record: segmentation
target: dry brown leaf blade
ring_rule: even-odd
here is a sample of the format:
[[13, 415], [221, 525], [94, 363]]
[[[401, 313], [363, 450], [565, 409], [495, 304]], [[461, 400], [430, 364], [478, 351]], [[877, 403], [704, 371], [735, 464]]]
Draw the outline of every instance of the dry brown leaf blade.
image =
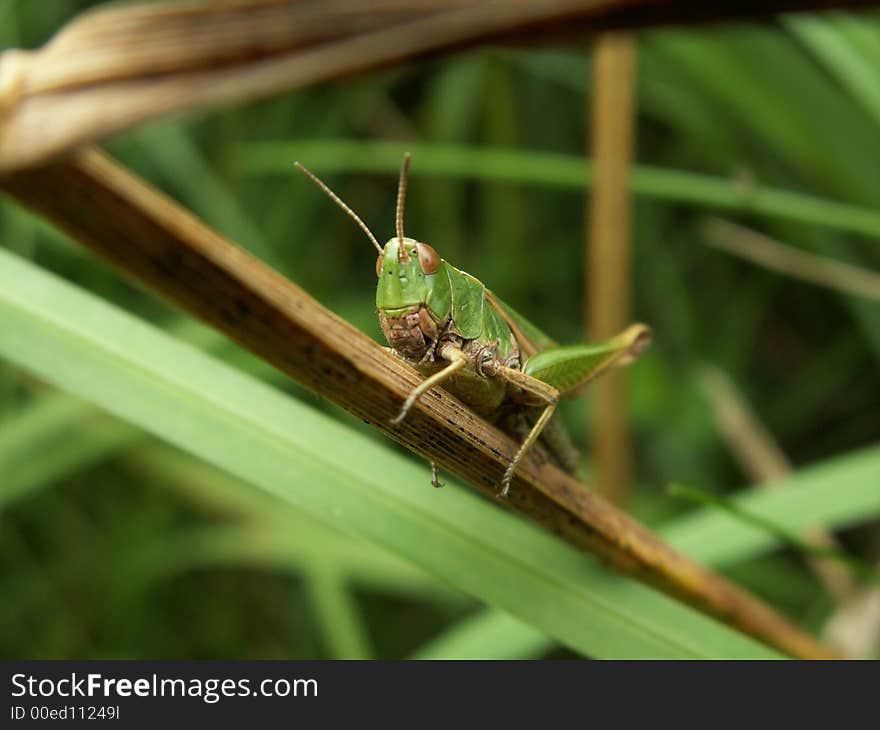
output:
[[[355, 0], [295, 1], [239, 0], [235, 2], [150, 3], [101, 6], [78, 17], [37, 51], [7, 51], [0, 56], [0, 172], [33, 165], [165, 114], [263, 98], [293, 88], [368, 71], [432, 54], [493, 42], [532, 43], [571, 38], [602, 27], [634, 26], [654, 22], [773, 12], [791, 7], [791, 2], [752, 4], [733, 3], [655, 2], [648, 0], [488, 0], [476, 3], [459, 0]], [[866, 4], [857, 0], [835, 2], [799, 2], [800, 7]]]

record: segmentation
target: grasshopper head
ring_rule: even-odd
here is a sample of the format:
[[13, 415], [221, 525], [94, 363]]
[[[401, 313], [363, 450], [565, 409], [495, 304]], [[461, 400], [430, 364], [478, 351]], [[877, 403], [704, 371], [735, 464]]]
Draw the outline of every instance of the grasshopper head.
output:
[[427, 244], [418, 242], [409, 238], [404, 238], [402, 247], [397, 238], [392, 238], [386, 243], [383, 251], [377, 259], [376, 269], [378, 280], [376, 304], [378, 308], [390, 314], [406, 307], [427, 302], [434, 280], [434, 276], [439, 270], [441, 261], [435, 250]]
[[399, 180], [396, 217], [396, 237], [389, 240], [383, 249], [364, 221], [323, 182], [297, 162], [295, 165], [352, 218], [368, 237], [379, 254], [376, 266], [378, 281], [376, 302], [383, 331], [391, 347], [404, 356], [421, 360], [438, 337], [438, 324], [447, 321], [451, 307], [450, 283], [442, 269], [443, 262], [431, 246], [403, 236], [403, 213], [410, 157], [407, 152], [404, 157]]
[[437, 276], [441, 266], [441, 260], [432, 247], [409, 238], [403, 238], [403, 245], [397, 237], [389, 240], [378, 258], [376, 267], [378, 278], [376, 302], [382, 329], [391, 347], [406, 357], [420, 359], [438, 335], [437, 323], [442, 317], [442, 313], [432, 311], [430, 304], [436, 299], [440, 289], [449, 287], [444, 275]]

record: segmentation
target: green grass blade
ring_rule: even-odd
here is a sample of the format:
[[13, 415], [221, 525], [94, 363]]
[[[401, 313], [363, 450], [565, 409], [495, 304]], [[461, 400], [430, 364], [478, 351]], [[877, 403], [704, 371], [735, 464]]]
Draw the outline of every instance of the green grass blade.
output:
[[189, 500], [214, 512], [223, 511], [255, 528], [228, 528], [164, 538], [161, 552], [152, 547], [147, 553], [155, 558], [149, 562], [160, 575], [207, 565], [250, 565], [266, 569], [285, 569], [305, 574], [318, 559], [334, 572], [363, 586], [393, 594], [450, 601], [460, 596], [414, 568], [411, 564], [304, 515], [301, 511], [262, 492], [253, 490], [191, 458], [154, 445], [142, 431], [110, 417], [63, 393], [45, 393], [34, 398], [25, 408], [0, 423], [0, 509], [68, 477], [114, 457], [121, 457], [134, 475], [165, 486]]
[[415, 652], [410, 658], [417, 659], [470, 660], [485, 659], [504, 660], [540, 658], [556, 644], [544, 634], [503, 611], [486, 609], [460, 622]]
[[[703, 509], [666, 523], [658, 530], [665, 539], [695, 559], [715, 567], [730, 567], [782, 547], [790, 546], [797, 531], [813, 525], [836, 529], [867, 521], [880, 515], [880, 490], [877, 485], [880, 468], [880, 447], [834, 459], [820, 465], [806, 468], [791, 477], [778, 489], [752, 488], [724, 502], [730, 510]], [[505, 646], [527, 647], [537, 643], [534, 627], [517, 623], [508, 616], [487, 612], [454, 627], [418, 652], [426, 658], [443, 657], [443, 652], [449, 650], [451, 658], [485, 655], [489, 657], [508, 658]], [[876, 580], [876, 571], [867, 571], [860, 560], [858, 570], [861, 577]], [[470, 628], [471, 620], [475, 626], [486, 623], [486, 636]], [[820, 550], [822, 557], [837, 557]], [[748, 515], [750, 519], [745, 520], [736, 515]], [[802, 547], [800, 539], [794, 541]]]
[[317, 569], [309, 576], [307, 585], [318, 623], [321, 627], [325, 642], [333, 659], [369, 659], [374, 658], [372, 649], [358, 609], [353, 597], [341, 577], [325, 569]]
[[[665, 524], [659, 531], [664, 538], [699, 561], [718, 567], [728, 567], [791, 544], [797, 530], [819, 524], [829, 529], [844, 527], [880, 516], [880, 492], [877, 488], [877, 476], [880, 472], [880, 449], [871, 449], [859, 454], [848, 455], [819, 466], [807, 468], [788, 479], [782, 489], [753, 488], [724, 503], [731, 509], [726, 512], [713, 509], [701, 510]], [[518, 622], [505, 614], [487, 611], [454, 626], [418, 652], [419, 658], [518, 658], [512, 654], [519, 652], [527, 658], [529, 647], [552, 646], [547, 639], [542, 646], [533, 627]], [[876, 572], [872, 570], [870, 577], [860, 560], [859, 574], [876, 581]], [[750, 517], [752, 522], [730, 514], [730, 510]], [[822, 557], [834, 557], [822, 550]]]
[[[564, 154], [450, 145], [334, 140], [296, 142], [265, 142], [240, 145], [234, 153], [233, 162], [241, 172], [251, 174], [297, 174], [292, 163], [298, 159], [317, 172], [354, 174], [365, 173], [396, 174], [404, 151], [413, 153], [413, 173], [419, 175], [485, 180], [567, 188], [580, 191], [592, 183], [592, 168], [583, 158]], [[718, 210], [755, 214], [857, 234], [876, 239], [880, 238], [880, 213], [872, 209], [763, 185], [754, 185], [703, 174], [636, 164], [632, 177], [632, 189], [635, 194], [657, 200], [682, 203]]]
[[153, 580], [166, 579], [187, 571], [231, 567], [247, 567], [271, 572], [302, 575], [321, 565], [343, 577], [353, 586], [413, 600], [429, 600], [438, 604], [459, 607], [469, 605], [470, 601], [460, 593], [438, 582], [399, 557], [383, 552], [377, 546], [342, 535], [322, 523], [298, 513], [278, 520], [277, 524], [258, 523], [247, 526], [216, 526], [188, 529], [163, 535], [161, 540], [144, 546], [130, 558]]
[[668, 490], [670, 495], [691, 501], [698, 504], [714, 508], [729, 515], [742, 523], [753, 527], [766, 533], [778, 541], [780, 545], [789, 547], [810, 557], [833, 560], [841, 563], [847, 567], [860, 579], [880, 585], [880, 574], [874, 566], [867, 562], [853, 556], [844, 550], [834, 547], [817, 546], [803, 539], [794, 532], [782, 527], [776, 522], [748, 511], [731, 500], [716, 496], [708, 492], [674, 484]]
[[839, 81], [873, 118], [876, 122], [880, 123], [880, 87], [877, 83], [878, 78], [877, 69], [842, 32], [831, 23], [818, 16], [798, 15], [785, 18], [784, 23], [787, 29], [794, 34]]
[[200, 505], [235, 516], [240, 524], [230, 527], [199, 528], [163, 538], [161, 544], [149, 547], [144, 558], [159, 574], [219, 565], [247, 565], [264, 569], [291, 571], [304, 574], [318, 564], [359, 586], [382, 592], [449, 603], [461, 603], [464, 597], [415, 568], [411, 563], [313, 518], [288, 503], [262, 491], [253, 489], [207, 465], [169, 448], [148, 445], [123, 459], [133, 475], [168, 488]]
[[[830, 530], [861, 523], [880, 514], [880, 448], [874, 447], [824, 461], [817, 465], [804, 468], [778, 484], [778, 489], [750, 489], [732, 499], [731, 503], [743, 511], [775, 524], [787, 531], [794, 532], [813, 525], [821, 525]], [[718, 567], [730, 565], [783, 545], [779, 536], [725, 514], [710, 510], [700, 510], [659, 529], [665, 539], [687, 554], [700, 556], [702, 560]]]
[[602, 658], [774, 657], [778, 654], [657, 592], [599, 568], [593, 560], [520, 519], [451, 484], [441, 494], [427, 487], [425, 467], [248, 377], [6, 252], [0, 252], [0, 355], [64, 389], [297, 506], [316, 517], [380, 545], [490, 605], [505, 610], [579, 652]]
[[50, 393], [38, 396], [26, 408], [0, 421], [0, 474], [4, 475], [0, 483], [0, 511], [9, 504], [27, 496], [67, 474], [94, 463], [134, 442], [138, 437], [138, 430], [110, 419], [77, 401], [63, 395]]

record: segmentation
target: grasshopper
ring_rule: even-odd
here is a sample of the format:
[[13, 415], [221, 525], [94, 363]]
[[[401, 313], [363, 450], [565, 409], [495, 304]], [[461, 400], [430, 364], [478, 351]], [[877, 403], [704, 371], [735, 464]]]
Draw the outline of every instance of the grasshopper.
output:
[[[405, 154], [399, 178], [396, 214], [396, 235], [382, 247], [362, 219], [324, 183], [298, 162], [294, 164], [357, 223], [377, 250], [376, 272], [378, 279], [376, 302], [380, 324], [392, 352], [425, 376], [425, 380], [410, 392], [391, 425], [400, 424], [423, 394], [435, 387], [442, 387], [521, 443], [502, 477], [499, 496], [507, 497], [512, 477], [526, 453], [538, 444], [543, 455], [571, 473], [575, 473], [579, 458], [563, 425], [553, 418], [559, 399], [579, 394], [596, 376], [614, 367], [628, 364], [638, 357], [650, 341], [650, 329], [637, 323], [610, 340], [596, 344], [562, 347], [502, 301], [474, 277], [444, 261], [430, 245], [404, 236], [403, 217], [410, 156]], [[441, 487], [437, 466], [431, 462], [432, 486]]]

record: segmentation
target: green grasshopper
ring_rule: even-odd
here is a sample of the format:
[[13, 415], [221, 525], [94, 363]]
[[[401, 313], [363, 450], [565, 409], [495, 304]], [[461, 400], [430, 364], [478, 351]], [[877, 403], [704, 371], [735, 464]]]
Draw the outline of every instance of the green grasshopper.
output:
[[[526, 453], [540, 441], [542, 454], [573, 474], [578, 466], [578, 455], [561, 423], [552, 419], [560, 397], [578, 395], [590, 381], [606, 370], [633, 362], [650, 342], [650, 330], [646, 325], [634, 324], [612, 339], [598, 344], [562, 347], [493, 294], [479, 280], [444, 261], [430, 245], [404, 236], [403, 214], [410, 158], [406, 153], [399, 177], [396, 217], [396, 235], [382, 247], [366, 225], [328, 186], [297, 162], [296, 166], [356, 222], [378, 251], [376, 302], [380, 324], [391, 350], [427, 378], [409, 393], [392, 424], [399, 425], [422, 395], [439, 385], [511, 436], [521, 439], [521, 444], [504, 473], [499, 496], [507, 496], [514, 473]], [[432, 461], [432, 485], [440, 488], [437, 466]]]

